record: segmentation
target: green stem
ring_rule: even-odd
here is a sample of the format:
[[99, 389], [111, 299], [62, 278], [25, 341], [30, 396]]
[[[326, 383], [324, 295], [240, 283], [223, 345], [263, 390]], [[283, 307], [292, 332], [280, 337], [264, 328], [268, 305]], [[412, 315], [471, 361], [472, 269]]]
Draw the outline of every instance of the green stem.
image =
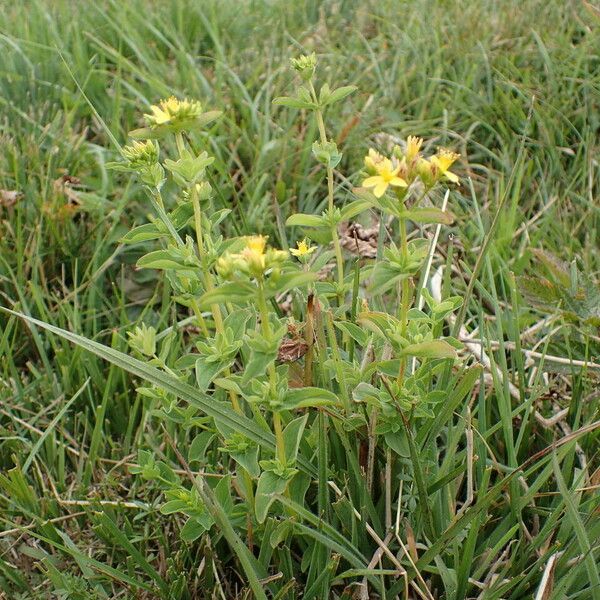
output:
[[191, 302], [191, 306], [194, 313], [198, 322], [200, 328], [205, 337], [209, 337], [209, 333], [208, 328], [205, 321], [200, 308], [195, 298]]
[[183, 156], [185, 150], [185, 146], [182, 133], [180, 132], [179, 132], [175, 134], [175, 138], [177, 147], [180, 157], [184, 157]]
[[333, 319], [331, 312], [328, 312], [325, 319], [325, 324], [329, 338], [330, 347], [336, 371], [336, 376], [338, 380], [340, 391], [346, 412], [350, 414], [351, 408], [351, 404], [342, 365], [343, 364], [338, 345], [336, 335]]
[[313, 358], [314, 334], [314, 307], [315, 297], [313, 293], [310, 293], [308, 299], [306, 312], [305, 337], [305, 341], [307, 345], [307, 349], [305, 357], [304, 368], [304, 378], [303, 376], [304, 385], [308, 387], [313, 385], [313, 376], [312, 372]]
[[[257, 301], [260, 315], [262, 332], [267, 341], [272, 340], [272, 332], [269, 319], [269, 313], [266, 302], [263, 281], [259, 279], [258, 286]], [[281, 417], [278, 411], [274, 409], [273, 414], [273, 423], [277, 452], [279, 459], [282, 464], [286, 464], [286, 456]], [[269, 381], [272, 395], [275, 397], [277, 383], [275, 366], [274, 362], [270, 362], [268, 369]]]
[[[343, 258], [339, 236], [337, 230], [337, 226], [332, 226], [331, 233], [335, 252], [337, 267], [338, 289], [338, 302], [341, 307], [343, 303], [344, 269]], [[334, 180], [332, 167], [328, 166], [327, 171], [328, 197], [328, 210], [331, 217], [333, 215], [334, 205]], [[320, 136], [321, 143], [324, 144], [328, 142], [323, 115], [321, 108], [316, 108], [315, 113]], [[314, 102], [318, 105], [318, 100], [313, 83], [310, 80], [309, 87]]]
[[[162, 196], [159, 190], [155, 190], [151, 196], [151, 199], [154, 207], [159, 216], [169, 231], [175, 243], [179, 246], [184, 246], [184, 242], [180, 237], [165, 211]], [[195, 299], [190, 303], [199, 325], [204, 335], [208, 337], [209, 333], [206, 324], [196, 300]]]
[[[191, 193], [191, 197], [194, 210], [194, 218], [198, 252], [202, 266], [204, 282], [207, 291], [214, 289], [214, 284], [211, 273], [206, 262], [206, 256], [203, 239], [201, 215], [201, 207], [196, 189], [192, 188]], [[222, 315], [219, 304], [212, 304], [211, 309], [215, 323], [215, 328], [218, 333], [224, 333], [224, 328]]]
[[[194, 219], [198, 253], [202, 267], [204, 283], [207, 291], [214, 289], [214, 285], [211, 273], [206, 262], [206, 256], [202, 231], [202, 220], [201, 207], [196, 188], [194, 186], [191, 190], [191, 198], [194, 210]], [[223, 335], [225, 331], [223, 319], [219, 304], [212, 304], [210, 308], [212, 313], [216, 332]], [[235, 411], [241, 414], [242, 410], [236, 393], [232, 389], [228, 393], [231, 403]], [[224, 373], [228, 378], [231, 369], [227, 368]]]
[[[407, 277], [401, 281], [401, 300], [399, 316], [401, 327], [401, 335], [405, 337], [408, 325], [408, 311], [410, 307], [410, 279]], [[407, 236], [406, 219], [399, 217], [399, 223], [401, 250], [402, 257], [406, 260], [408, 257], [408, 247]], [[404, 378], [406, 367], [406, 357], [401, 357], [400, 360], [399, 370], [397, 379], [399, 387], [401, 386]]]
[[168, 216], [165, 210], [162, 196], [159, 190], [155, 190], [150, 197], [154, 208], [158, 214], [160, 219], [165, 225], [176, 244], [182, 246], [184, 243]]

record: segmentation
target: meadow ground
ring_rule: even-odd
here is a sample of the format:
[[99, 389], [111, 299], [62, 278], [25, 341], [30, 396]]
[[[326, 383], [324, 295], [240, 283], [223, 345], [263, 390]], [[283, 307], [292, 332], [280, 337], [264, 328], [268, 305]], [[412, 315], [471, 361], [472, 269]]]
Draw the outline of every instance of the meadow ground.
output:
[[[123, 145], [150, 105], [169, 95], [193, 97], [224, 114], [206, 139], [217, 206], [233, 209], [221, 226], [224, 236], [265, 233], [277, 247], [288, 247], [297, 239], [282, 223], [294, 212], [320, 214], [328, 188], [310, 153], [317, 125], [296, 110], [271, 104], [294, 86], [289, 57], [316, 51], [322, 80], [359, 89], [328, 113], [328, 125], [345, 153], [336, 174], [336, 203], [350, 202], [367, 149], [415, 134], [460, 152], [461, 187], [453, 189], [448, 200], [456, 221], [442, 230], [433, 267], [452, 261], [454, 276], [445, 278], [446, 291], [466, 297], [465, 332], [474, 336], [464, 353], [477, 354], [485, 368], [465, 399], [415, 433], [415, 451], [397, 461], [404, 486], [387, 499], [384, 472], [391, 459], [385, 445], [360, 429], [350, 450], [340, 429], [324, 439], [338, 491], [330, 488], [331, 511], [313, 517], [324, 479], [309, 489], [306, 510], [288, 506], [282, 514], [297, 525], [283, 532], [273, 516], [254, 528], [234, 523], [241, 540], [252, 551], [251, 567], [270, 598], [407, 597], [446, 598], [600, 598], [599, 268], [600, 13], [590, 3], [540, 0], [279, 2], [273, 1], [34, 0], [0, 5], [0, 305], [127, 352], [127, 331], [143, 320], [164, 328], [175, 316], [162, 275], [133, 268], [142, 251], [119, 241], [134, 224], [144, 223], [150, 207], [138, 181], [106, 167], [119, 156], [104, 126]], [[156, 483], [131, 474], [143, 448], [186, 475], [168, 439], [185, 455], [198, 430], [170, 423], [164, 428], [150, 401], [134, 391], [140, 380], [68, 341], [6, 314], [0, 314], [0, 595], [6, 598], [250, 598], [249, 570], [220, 526], [192, 541], [181, 539], [182, 516], [159, 511], [164, 498]], [[213, 442], [195, 467], [226, 473], [229, 465]], [[375, 451], [365, 472], [361, 454], [365, 444]], [[540, 287], [552, 285], [553, 295], [540, 305]], [[477, 279], [465, 296], [475, 266]]]

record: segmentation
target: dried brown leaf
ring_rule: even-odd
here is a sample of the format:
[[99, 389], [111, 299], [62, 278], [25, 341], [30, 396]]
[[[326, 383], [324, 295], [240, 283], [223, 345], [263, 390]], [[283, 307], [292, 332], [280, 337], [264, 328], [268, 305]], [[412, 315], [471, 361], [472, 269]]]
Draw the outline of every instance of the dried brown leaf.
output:
[[0, 189], [0, 205], [8, 208], [13, 206], [24, 196], [21, 192], [14, 190], [8, 190]]
[[343, 248], [347, 251], [357, 256], [364, 258], [375, 258], [377, 254], [379, 225], [367, 228], [357, 223], [344, 223], [340, 229], [340, 241]]

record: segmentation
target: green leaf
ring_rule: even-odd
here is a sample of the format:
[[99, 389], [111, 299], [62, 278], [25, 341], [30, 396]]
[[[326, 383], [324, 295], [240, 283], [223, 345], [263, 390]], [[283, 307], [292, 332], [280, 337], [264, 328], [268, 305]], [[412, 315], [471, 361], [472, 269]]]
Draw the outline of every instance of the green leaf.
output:
[[389, 198], [385, 195], [379, 198], [375, 197], [371, 189], [359, 187], [352, 190], [355, 195], [363, 201], [367, 203], [372, 207], [376, 207], [385, 212], [398, 217], [402, 210], [400, 205], [396, 199]]
[[540, 249], [532, 249], [531, 252], [546, 268], [551, 275], [564, 287], [569, 287], [571, 279], [569, 265], [551, 253]]
[[253, 350], [251, 351], [250, 356], [245, 366], [242, 380], [242, 384], [246, 386], [253, 379], [258, 376], [265, 374], [269, 365], [277, 358], [277, 348], [271, 352], [264, 352]]
[[537, 277], [521, 276], [517, 278], [519, 285], [519, 289], [524, 298], [532, 304], [546, 308], [556, 305], [559, 301], [561, 297], [560, 291], [556, 285], [545, 278]]
[[336, 394], [328, 390], [316, 387], [307, 387], [303, 388], [295, 388], [288, 390], [283, 405], [284, 410], [293, 410], [303, 408], [339, 405], [340, 401]]
[[219, 361], [213, 362], [207, 360], [203, 357], [196, 359], [195, 370], [196, 380], [200, 391], [205, 392], [208, 388], [213, 380], [219, 372], [229, 365], [229, 361], [223, 362]]
[[271, 471], [264, 471], [260, 476], [258, 481], [255, 498], [255, 506], [256, 516], [259, 523], [263, 523], [267, 516], [269, 508], [276, 499], [273, 495], [283, 493], [287, 487], [288, 479], [279, 476]]
[[128, 244], [134, 244], [146, 241], [158, 239], [167, 235], [167, 234], [160, 231], [154, 223], [148, 223], [143, 225], [136, 227], [131, 230], [121, 238], [121, 243]]
[[[260, 469], [258, 461], [259, 451], [259, 447], [255, 445], [251, 445], [245, 451], [238, 451], [228, 450], [228, 454], [250, 474], [254, 478], [258, 478], [260, 474]], [[234, 430], [223, 422], [219, 420], [215, 420], [215, 424], [219, 432], [224, 440], [230, 440], [235, 434]]]
[[385, 434], [385, 440], [387, 445], [395, 452], [399, 455], [405, 458], [410, 457], [410, 448], [407, 436], [405, 430], [400, 430], [396, 432], [390, 431]]
[[[153, 579], [160, 589], [166, 594], [168, 591], [168, 585], [157, 570], [153, 567], [142, 552], [133, 544], [120, 526], [105, 512], [103, 511], [96, 514], [95, 518], [109, 535], [111, 540], [123, 549], [131, 560], [131, 564], [137, 564], [139, 568], [145, 572], [147, 576]], [[66, 543], [72, 543], [66, 534], [60, 535]], [[80, 563], [83, 573], [86, 573], [87, 569], [86, 563]]]
[[243, 395], [242, 389], [240, 387], [237, 382], [230, 378], [217, 378], [213, 381], [214, 385], [215, 385], [221, 388], [235, 393], [239, 395]]
[[207, 292], [200, 297], [199, 304], [202, 309], [208, 309], [211, 305], [218, 304], [223, 304], [227, 302], [236, 303], [242, 303], [247, 302], [256, 296], [256, 287], [249, 283], [236, 281], [223, 284]]
[[579, 496], [579, 492], [569, 489], [564, 479], [556, 453], [552, 453], [552, 463], [553, 469], [561, 496], [565, 503], [566, 511], [570, 524], [574, 531], [581, 554], [584, 558], [589, 579], [592, 588], [600, 590], [600, 576], [598, 564], [594, 557], [594, 548], [598, 539], [590, 541], [586, 529], [591, 524], [583, 522], [580, 515], [579, 508], [575, 500]]
[[209, 220], [213, 228], [216, 228], [232, 211], [232, 209], [220, 209], [211, 214]]
[[197, 434], [190, 445], [188, 452], [188, 462], [204, 462], [206, 450], [214, 437], [214, 433], [210, 431], [203, 431]]
[[197, 539], [210, 528], [210, 526], [207, 528], [204, 522], [199, 520], [197, 517], [189, 517], [188, 519], [180, 531], [180, 536], [182, 540], [188, 542], [192, 542]]
[[399, 282], [411, 276], [411, 272], [403, 270], [398, 266], [384, 260], [376, 263], [372, 271], [370, 284], [368, 288], [371, 293], [376, 294], [380, 294], [384, 293]]
[[383, 312], [373, 311], [363, 312], [358, 314], [358, 322], [365, 326], [371, 331], [386, 340], [388, 331], [398, 329], [400, 322], [393, 316]]
[[229, 474], [220, 479], [219, 483], [215, 486], [214, 495], [215, 500], [223, 509], [225, 513], [231, 513], [234, 506], [233, 498], [231, 494], [232, 486], [231, 480], [232, 476]]
[[315, 141], [312, 146], [312, 151], [317, 161], [332, 169], [336, 167], [339, 163], [341, 161], [342, 155], [339, 151], [335, 142], [321, 142]]
[[369, 332], [363, 329], [354, 323], [347, 321], [334, 321], [334, 325], [339, 329], [354, 339], [359, 345], [364, 346], [366, 345], [369, 336]]
[[380, 407], [381, 403], [381, 390], [369, 383], [363, 381], [356, 386], [352, 392], [352, 397], [355, 402], [362, 402]]
[[292, 226], [315, 227], [315, 228], [324, 227], [327, 225], [325, 221], [324, 217], [320, 216], [307, 214], [298, 213], [290, 216], [286, 221], [286, 226]]
[[261, 580], [265, 578], [267, 574], [263, 566], [254, 556], [238, 535], [227, 514], [217, 499], [212, 489], [202, 481], [196, 481], [196, 487], [199, 489], [201, 497], [208, 511], [219, 530], [227, 541], [230, 547], [235, 553], [244, 572], [256, 600], [268, 600]]
[[293, 534], [294, 522], [288, 519], [280, 521], [272, 532], [269, 538], [270, 545], [273, 549], [286, 540], [289, 536]]
[[230, 456], [250, 474], [251, 477], [256, 478], [260, 476], [260, 469], [258, 460], [259, 454], [259, 450], [258, 445], [244, 452], [231, 452]]
[[[320, 543], [343, 556], [353, 567], [362, 569], [368, 567], [369, 560], [361, 554], [359, 549], [346, 537], [337, 529], [333, 527], [319, 516], [315, 515], [296, 502], [280, 494], [277, 499], [293, 513], [303, 520], [307, 521], [313, 525], [314, 529], [307, 526], [301, 523], [296, 523], [295, 528], [300, 532], [312, 537]], [[380, 589], [380, 581], [374, 577], [372, 580], [375, 589]]]
[[304, 286], [313, 281], [317, 278], [317, 273], [300, 271], [291, 271], [278, 276], [269, 278], [265, 289], [266, 297], [272, 297], [282, 292]]
[[412, 209], [400, 212], [399, 216], [413, 221], [417, 223], [437, 223], [449, 225], [454, 222], [454, 216], [449, 212], [433, 207], [423, 207], [421, 208], [412, 208]]
[[284, 97], [278, 97], [273, 100], [273, 104], [278, 105], [299, 109], [313, 109], [317, 106], [312, 102], [308, 102], [299, 98], [288, 97], [282, 96]]
[[165, 502], [160, 508], [160, 513], [166, 515], [173, 514], [178, 512], [182, 512], [188, 508], [188, 504], [182, 500], [175, 499]]
[[307, 420], [308, 420], [308, 414], [306, 414], [293, 420], [286, 426], [283, 432], [284, 443], [286, 454], [286, 461], [295, 463], [297, 456], [299, 447]]
[[[417, 440], [420, 445], [426, 437], [424, 436], [429, 436], [429, 443], [434, 443], [436, 437], [440, 432], [447, 421], [452, 418], [453, 412], [463, 400], [473, 389], [483, 370], [481, 365], [475, 364], [460, 374], [460, 378], [456, 384], [443, 390], [447, 395], [447, 400], [443, 403], [435, 419], [430, 426], [423, 426], [419, 431], [417, 435]], [[452, 389], [452, 393], [448, 394], [448, 389]]]
[[440, 359], [447, 358], [457, 358], [457, 354], [455, 348], [447, 342], [443, 340], [431, 340], [406, 346], [400, 353], [401, 356], [412, 356], [420, 358], [436, 358]]
[[322, 106], [327, 106], [336, 103], [340, 101], [352, 93], [357, 89], [357, 86], [352, 85], [348, 86], [343, 86], [334, 90], [328, 94], [326, 94]]
[[137, 262], [137, 266], [141, 268], [165, 269], [184, 270], [191, 270], [201, 265], [184, 264], [178, 255], [171, 250], [167, 249], [168, 250], [158, 250], [149, 253], [140, 258]]
[[348, 204], [341, 209], [341, 221], [347, 221], [351, 219], [359, 214], [372, 207], [372, 202], [365, 200], [354, 200]]

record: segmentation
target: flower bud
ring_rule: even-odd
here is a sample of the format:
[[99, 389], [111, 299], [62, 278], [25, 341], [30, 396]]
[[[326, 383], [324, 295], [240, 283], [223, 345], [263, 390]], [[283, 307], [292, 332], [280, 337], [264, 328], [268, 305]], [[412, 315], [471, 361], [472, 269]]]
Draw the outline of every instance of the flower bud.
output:
[[314, 52], [309, 55], [302, 55], [297, 58], [291, 58], [291, 66], [298, 72], [303, 80], [306, 81], [310, 80], [313, 76], [316, 69], [317, 63], [316, 55]]
[[132, 144], [122, 147], [122, 155], [130, 169], [137, 169], [141, 167], [150, 166], [156, 164], [159, 159], [159, 149], [158, 144], [150, 140], [148, 140], [141, 142], [137, 141], [133, 141]]
[[133, 332], [128, 332], [129, 340], [129, 344], [131, 348], [144, 355], [150, 357], [154, 356], [156, 351], [156, 331], [154, 327], [148, 327], [144, 324], [140, 327], [137, 325]]

